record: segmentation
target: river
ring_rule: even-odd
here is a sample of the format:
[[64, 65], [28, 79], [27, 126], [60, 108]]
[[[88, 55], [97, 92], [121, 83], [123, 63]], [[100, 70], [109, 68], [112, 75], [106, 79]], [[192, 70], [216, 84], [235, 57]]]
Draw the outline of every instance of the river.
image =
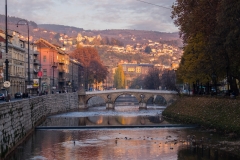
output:
[[114, 110], [108, 110], [103, 106], [94, 107], [84, 111], [72, 112], [51, 116], [46, 119], [26, 141], [19, 146], [17, 148], [8, 159], [11, 160], [96, 160], [133, 160], [177, 160], [200, 159], [198, 160], [213, 159], [223, 160], [232, 159], [239, 159], [239, 148], [235, 145], [229, 145], [229, 140], [225, 136], [219, 135], [213, 131], [207, 131], [196, 127], [181, 125], [170, 123], [162, 118], [161, 114], [165, 107], [152, 105], [145, 109], [139, 109], [135, 101], [122, 97], [118, 101]]

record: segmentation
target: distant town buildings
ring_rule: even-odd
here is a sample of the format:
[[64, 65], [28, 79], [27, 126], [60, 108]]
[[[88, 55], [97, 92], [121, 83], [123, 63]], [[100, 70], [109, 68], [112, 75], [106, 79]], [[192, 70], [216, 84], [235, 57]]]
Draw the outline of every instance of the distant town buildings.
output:
[[[9, 51], [8, 58], [10, 62], [9, 65], [9, 77], [11, 84], [11, 86], [8, 91], [12, 93], [21, 92], [30, 92], [34, 94], [38, 91], [45, 91], [49, 92], [59, 90], [67, 90], [72, 91], [82, 89], [84, 88], [83, 66], [77, 61], [69, 58], [68, 52], [78, 46], [77, 45], [97, 47], [103, 50], [107, 53], [117, 53], [119, 55], [136, 55], [141, 54], [141, 56], [145, 57], [147, 63], [143, 63], [135, 59], [135, 60], [128, 61], [123, 59], [118, 59], [110, 54], [107, 58], [113, 62], [113, 64], [104, 64], [108, 66], [109, 74], [104, 82], [99, 83], [97, 88], [106, 88], [113, 87], [113, 83], [114, 67], [120, 62], [123, 66], [124, 72], [126, 76], [126, 83], [129, 88], [134, 78], [146, 74], [150, 68], [156, 67], [162, 70], [164, 69], [169, 70], [175, 70], [179, 67], [180, 59], [182, 55], [182, 50], [178, 47], [166, 43], [143, 38], [144, 42], [139, 42], [138, 37], [134, 35], [124, 36], [121, 34], [118, 35], [120, 39], [128, 39], [133, 42], [123, 46], [108, 44], [109, 42], [102, 42], [107, 40], [99, 35], [95, 36], [86, 36], [78, 33], [76, 37], [71, 37], [65, 34], [55, 32], [36, 28], [32, 32], [39, 32], [43, 35], [49, 34], [51, 42], [48, 40], [41, 38], [30, 44], [30, 85], [27, 85], [28, 75], [27, 73], [28, 69], [27, 38], [15, 31], [8, 32], [9, 42]], [[3, 88], [3, 83], [5, 80], [5, 64], [4, 62], [6, 58], [5, 49], [5, 35], [4, 31], [0, 30], [0, 87]], [[54, 44], [53, 37], [57, 38], [57, 41], [62, 44], [62, 46]], [[148, 53], [145, 52], [146, 47], [150, 47], [152, 52]], [[40, 71], [42, 74], [41, 78], [38, 76]], [[32, 41], [33, 36], [30, 36]]]
[[[27, 42], [18, 32], [14, 31], [8, 31], [8, 57], [6, 57], [5, 44], [5, 32], [2, 30], [0, 30], [0, 90], [6, 90], [13, 95], [17, 92], [27, 92], [31, 94], [36, 94], [39, 92], [43, 92], [48, 93], [58, 91], [77, 91], [83, 86], [83, 82], [81, 72], [83, 69], [82, 65], [77, 61], [73, 59], [70, 59], [68, 54], [62, 49], [62, 47], [51, 43], [44, 39], [40, 38], [34, 43], [30, 43], [29, 47], [29, 51], [30, 79], [30, 84], [28, 84], [28, 53]], [[11, 84], [9, 88], [4, 88], [3, 84], [6, 79], [6, 71], [5, 62], [6, 58], [9, 60], [9, 69], [8, 75], [10, 83]]]
[[125, 77], [125, 82], [126, 88], [129, 88], [131, 85], [134, 79], [140, 76], [143, 76], [147, 74], [149, 69], [154, 67], [154, 65], [152, 64], [145, 64], [129, 63], [123, 63], [120, 65], [122, 65]]

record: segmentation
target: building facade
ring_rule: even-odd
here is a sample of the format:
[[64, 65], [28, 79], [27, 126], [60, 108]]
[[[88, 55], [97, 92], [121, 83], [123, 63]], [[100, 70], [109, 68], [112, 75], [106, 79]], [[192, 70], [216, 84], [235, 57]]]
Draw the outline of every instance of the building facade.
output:
[[40, 64], [40, 68], [39, 68], [42, 72], [41, 82], [40, 87], [41, 85], [40, 91], [51, 92], [60, 91], [64, 91], [68, 88], [70, 79], [69, 78], [69, 55], [59, 46], [52, 44], [49, 42], [43, 39], [38, 39], [40, 40], [36, 41], [37, 49], [38, 50], [40, 54], [38, 59]]
[[132, 63], [124, 63], [120, 65], [124, 66], [123, 67], [123, 69], [125, 77], [125, 82], [126, 88], [129, 88], [131, 85], [134, 79], [140, 76], [143, 76], [147, 74], [149, 69], [154, 67], [154, 65], [152, 64], [144, 64], [146, 63], [142, 64], [143, 63], [138, 64]]
[[83, 67], [80, 62], [79, 62], [75, 59], [71, 59], [70, 57], [69, 70], [69, 78], [68, 87], [68, 91], [76, 91], [84, 89], [83, 83], [84, 83], [83, 75], [84, 75], [83, 71]]
[[17, 32], [8, 32], [8, 55], [6, 56], [6, 52], [5, 45], [6, 47], [5, 40], [5, 33], [2, 31], [0, 31], [0, 42], [1, 46], [0, 65], [1, 70], [2, 68], [3, 74], [0, 84], [1, 89], [4, 89], [3, 84], [3, 83], [6, 79], [6, 69], [5, 62], [6, 58], [7, 58], [9, 62], [8, 75], [9, 80], [11, 85], [8, 89], [8, 92], [12, 95], [13, 95], [17, 92], [25, 92], [26, 88], [25, 74], [26, 70], [25, 66], [26, 50], [26, 42], [20, 39], [19, 37], [19, 33]]

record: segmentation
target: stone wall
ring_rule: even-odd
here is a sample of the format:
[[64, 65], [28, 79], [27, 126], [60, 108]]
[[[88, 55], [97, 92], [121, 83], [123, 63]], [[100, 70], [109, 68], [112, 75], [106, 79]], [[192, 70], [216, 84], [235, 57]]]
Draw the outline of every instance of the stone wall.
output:
[[67, 111], [78, 109], [78, 96], [76, 92], [75, 93], [55, 94], [51, 94], [37, 97], [29, 99], [25, 99], [17, 101], [5, 103], [1, 103], [0, 106], [0, 159], [1, 159], [12, 150], [34, 130], [35, 126], [45, 119], [46, 116], [63, 112], [69, 112]]

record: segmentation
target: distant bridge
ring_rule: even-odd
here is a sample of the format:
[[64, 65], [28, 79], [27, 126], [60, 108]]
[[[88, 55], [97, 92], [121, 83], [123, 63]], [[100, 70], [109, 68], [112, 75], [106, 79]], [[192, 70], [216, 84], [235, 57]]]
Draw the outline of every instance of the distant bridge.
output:
[[154, 98], [155, 96], [159, 96], [163, 97], [166, 101], [167, 102], [167, 106], [169, 105], [176, 100], [178, 96], [176, 91], [156, 90], [151, 90], [133, 89], [120, 89], [116, 90], [109, 90], [101, 91], [83, 92], [79, 92], [78, 95], [79, 104], [79, 108], [88, 108], [87, 103], [88, 105], [88, 100], [94, 97], [100, 97], [104, 100], [106, 104], [106, 108], [110, 109], [115, 107], [115, 102], [118, 97], [122, 95], [132, 95], [138, 100], [139, 104], [139, 108], [146, 108], [147, 106], [147, 102], [150, 98]]

